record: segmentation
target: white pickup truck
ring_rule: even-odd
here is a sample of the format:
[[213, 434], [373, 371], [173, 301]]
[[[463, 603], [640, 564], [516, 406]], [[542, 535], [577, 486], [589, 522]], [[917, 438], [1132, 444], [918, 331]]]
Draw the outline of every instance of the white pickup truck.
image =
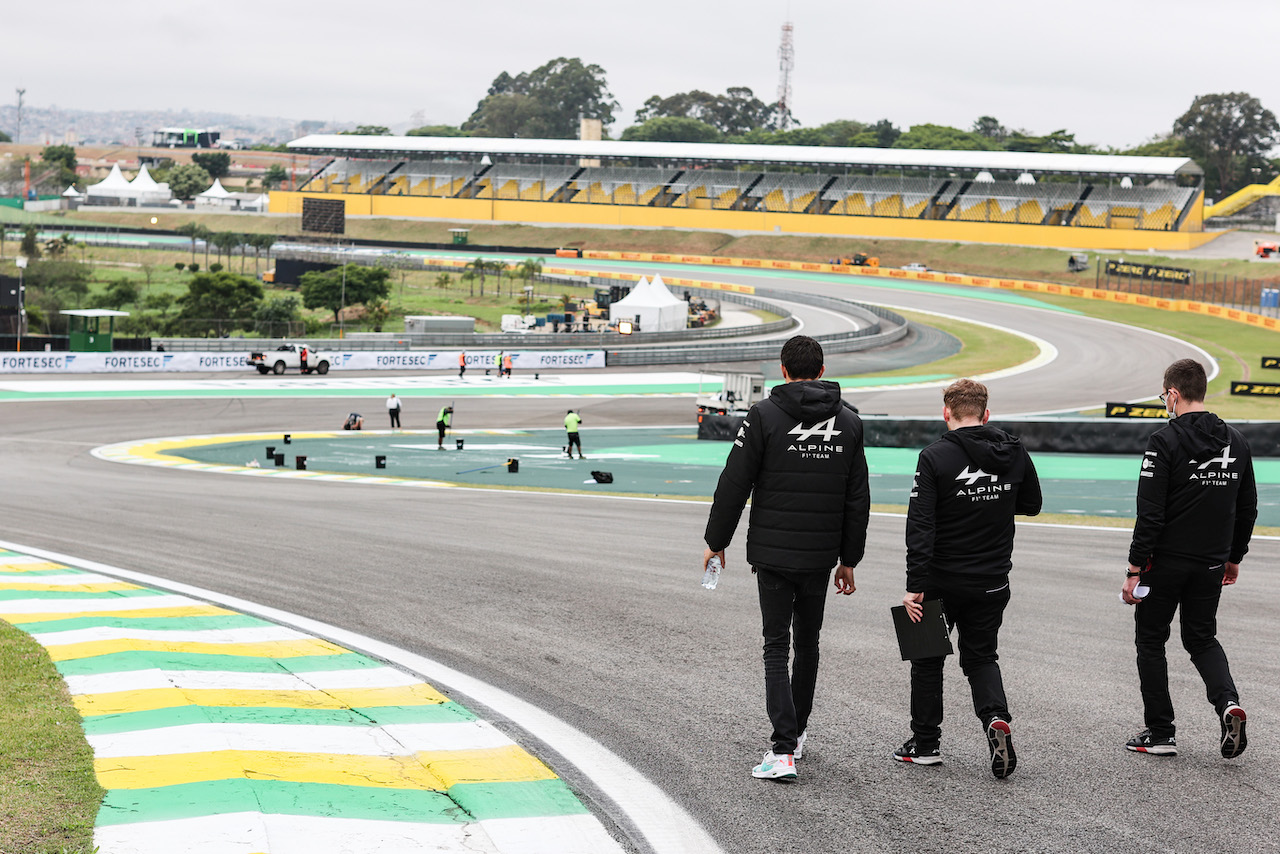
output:
[[[286, 369], [296, 369], [305, 374], [314, 372], [323, 375], [328, 373], [330, 366], [329, 357], [309, 345], [285, 343], [273, 351], [262, 351], [252, 352], [246, 362], [257, 369], [260, 374], [274, 373], [278, 375], [284, 373]], [[305, 346], [308, 362], [303, 366], [301, 360], [301, 352]]]

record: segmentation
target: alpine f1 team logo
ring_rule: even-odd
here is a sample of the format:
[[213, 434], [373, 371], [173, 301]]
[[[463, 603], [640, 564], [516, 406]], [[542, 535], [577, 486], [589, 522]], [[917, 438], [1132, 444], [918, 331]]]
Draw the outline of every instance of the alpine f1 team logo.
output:
[[[794, 441], [788, 446], [788, 450], [800, 453], [802, 457], [811, 458], [829, 459], [833, 453], [843, 453], [843, 445], [832, 440], [843, 432], [835, 427], [836, 418], [833, 416], [827, 420], [815, 424], [811, 427], [805, 427], [802, 422], [788, 431], [788, 435], [796, 437]], [[814, 440], [819, 438], [821, 442]]]
[[968, 465], [956, 476], [955, 481], [964, 483], [957, 493], [957, 497], [965, 496], [969, 497], [974, 501], [991, 500], [999, 498], [1000, 494], [1011, 490], [1012, 485], [1007, 483], [1001, 484], [997, 475], [985, 472], [980, 467], [972, 471]]
[[974, 486], [980, 479], [987, 478], [991, 483], [995, 483], [999, 480], [995, 474], [988, 474], [980, 468], [971, 472], [967, 465], [962, 472], [955, 478], [958, 481], [962, 480], [966, 481], [966, 486]]
[[[1227, 481], [1239, 480], [1239, 473], [1230, 470], [1231, 465], [1239, 458], [1231, 456], [1231, 445], [1229, 444], [1221, 451], [1220, 455], [1199, 463], [1197, 469], [1190, 474], [1189, 479], [1201, 481], [1203, 485], [1225, 485]], [[1197, 466], [1197, 461], [1193, 459], [1189, 464]]]
[[836, 436], [840, 435], [842, 431], [835, 428], [835, 416], [817, 424], [810, 428], [805, 428], [803, 423], [799, 423], [789, 431], [788, 435], [796, 436], [796, 442], [806, 442], [816, 436], [821, 436], [822, 440], [829, 442]]

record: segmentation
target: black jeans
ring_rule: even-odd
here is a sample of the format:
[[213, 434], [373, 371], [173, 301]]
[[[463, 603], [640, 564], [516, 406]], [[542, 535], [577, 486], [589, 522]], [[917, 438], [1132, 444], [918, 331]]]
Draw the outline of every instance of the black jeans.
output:
[[387, 411], [389, 411], [391, 426], [393, 428], [400, 428], [400, 408], [394, 408]]
[[[771, 738], [775, 755], [794, 753], [799, 735], [805, 730], [812, 710], [819, 659], [819, 637], [823, 621], [830, 571], [806, 572], [789, 572], [756, 568], [763, 627], [763, 658], [765, 669], [766, 704], [773, 731]], [[794, 644], [794, 660], [788, 673], [791, 644]]]
[[[1007, 576], [947, 575], [932, 572], [926, 580], [925, 599], [942, 598], [949, 627], [957, 627], [960, 665], [970, 684], [975, 712], [985, 727], [995, 716], [1011, 722], [998, 661], [998, 632], [1002, 624], [1004, 610], [1010, 600], [1010, 589]], [[911, 661], [911, 728], [918, 744], [928, 747], [936, 746], [940, 741], [943, 716], [943, 669], [946, 657], [936, 657]]]
[[1182, 643], [1205, 684], [1207, 698], [1220, 715], [1229, 702], [1238, 702], [1237, 689], [1232, 679], [1224, 650], [1216, 638], [1216, 615], [1222, 589], [1223, 565], [1205, 567], [1164, 562], [1145, 573], [1140, 582], [1149, 586], [1150, 592], [1135, 608], [1135, 634], [1138, 670], [1146, 725], [1157, 738], [1175, 736], [1174, 712], [1168, 686], [1166, 647], [1175, 610], [1180, 609]]

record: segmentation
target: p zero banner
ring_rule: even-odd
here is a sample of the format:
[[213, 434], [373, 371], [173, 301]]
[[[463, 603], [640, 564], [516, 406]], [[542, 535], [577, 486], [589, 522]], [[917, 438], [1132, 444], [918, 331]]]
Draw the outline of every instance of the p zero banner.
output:
[[1261, 367], [1265, 369], [1280, 369], [1280, 357], [1270, 356], [1272, 357], [1264, 356], [1261, 359]]
[[[35, 374], [203, 372], [239, 372], [256, 376], [256, 370], [247, 364], [248, 350], [241, 352], [161, 352], [74, 353], [64, 352], [0, 353], [0, 374], [22, 373]], [[457, 371], [462, 351], [321, 351], [317, 353], [330, 361], [332, 370], [408, 370]], [[605, 352], [601, 350], [510, 350], [513, 371], [548, 371], [605, 367]], [[497, 369], [498, 350], [464, 351], [468, 369]]]
[[1267, 396], [1280, 397], [1280, 383], [1233, 382], [1231, 384], [1230, 394], [1234, 395]]
[[1105, 271], [1107, 275], [1170, 282], [1178, 284], [1189, 284], [1192, 280], [1192, 272], [1188, 269], [1176, 268], [1112, 260], [1106, 263]]
[[1168, 415], [1163, 405], [1116, 403], [1107, 402], [1105, 406], [1105, 414], [1107, 418], [1167, 418]]

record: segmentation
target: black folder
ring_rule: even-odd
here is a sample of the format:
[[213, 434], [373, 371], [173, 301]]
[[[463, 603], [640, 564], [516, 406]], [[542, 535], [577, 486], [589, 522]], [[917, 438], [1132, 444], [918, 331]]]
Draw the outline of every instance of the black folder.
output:
[[894, 606], [891, 610], [902, 659], [907, 660], [929, 658], [950, 655], [954, 653], [942, 600], [935, 599], [923, 601], [923, 615], [920, 622], [912, 622], [904, 605]]

